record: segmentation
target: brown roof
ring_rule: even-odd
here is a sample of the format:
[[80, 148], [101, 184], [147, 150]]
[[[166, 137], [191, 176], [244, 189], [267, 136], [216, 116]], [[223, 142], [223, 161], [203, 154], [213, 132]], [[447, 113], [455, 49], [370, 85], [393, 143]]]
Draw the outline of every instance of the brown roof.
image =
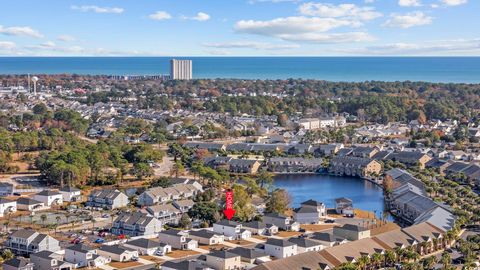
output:
[[408, 227], [402, 229], [402, 231], [410, 236], [419, 242], [419, 243], [427, 241], [430, 239], [440, 238], [442, 234], [443, 236], [443, 231], [427, 222], [423, 223], [422, 223]]
[[340, 263], [350, 262], [354, 259], [358, 259], [364, 255], [371, 255], [375, 253], [382, 253], [386, 248], [370, 238], [366, 238], [359, 240], [350, 242], [340, 245], [324, 249], [322, 251], [327, 253], [336, 259], [331, 261], [333, 264], [335, 261], [335, 266], [342, 264]]
[[329, 269], [333, 268], [333, 264], [331, 263], [318, 252], [311, 251], [311, 252], [302, 253], [297, 255], [286, 258], [273, 261], [267, 262], [259, 266], [252, 268], [252, 270], [286, 270], [284, 269], [293, 270], [302, 270], [310, 268], [315, 270], [320, 269]]
[[400, 230], [395, 230], [388, 232], [377, 235], [371, 238], [375, 241], [387, 249], [393, 249], [397, 247], [407, 247], [411, 245], [416, 240], [412, 238], [412, 237]]

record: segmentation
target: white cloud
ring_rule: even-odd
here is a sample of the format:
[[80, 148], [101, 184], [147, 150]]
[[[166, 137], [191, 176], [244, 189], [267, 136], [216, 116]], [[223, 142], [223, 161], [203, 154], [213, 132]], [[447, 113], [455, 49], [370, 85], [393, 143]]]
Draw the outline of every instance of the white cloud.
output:
[[196, 16], [191, 17], [183, 16], [180, 18], [187, 20], [205, 21], [207, 21], [211, 18], [209, 14], [202, 12], [198, 12], [196, 15]]
[[220, 50], [208, 50], [205, 52], [209, 55], [215, 55], [220, 56], [231, 55], [232, 53], [230, 51], [222, 49], [218, 49]]
[[89, 5], [77, 6], [74, 5], [70, 7], [73, 10], [77, 10], [83, 12], [105, 13], [118, 14], [120, 14], [124, 12], [124, 10], [123, 8], [115, 7], [101, 7], [93, 5]]
[[431, 24], [433, 19], [432, 17], [428, 16], [424, 13], [419, 11], [414, 11], [416, 12], [412, 12], [405, 14], [401, 14], [393, 13], [390, 15], [390, 19], [389, 19], [382, 25], [388, 27], [393, 27], [408, 28], [416, 26], [427, 25]]
[[221, 49], [238, 49], [245, 48], [263, 50], [279, 50], [288, 49], [299, 48], [300, 46], [296, 44], [273, 44], [260, 42], [248, 41], [233, 41], [235, 42], [215, 43], [206, 43], [202, 46]]
[[296, 3], [299, 2], [303, 1], [301, 0], [250, 0], [249, 3], [252, 4], [259, 2], [260, 3], [268, 2], [275, 3], [292, 2]]
[[172, 18], [172, 16], [168, 13], [164, 11], [158, 11], [154, 13], [149, 15], [148, 17], [153, 20], [157, 20], [159, 21], [164, 20], [168, 20]]
[[244, 20], [237, 22], [234, 28], [237, 33], [245, 33], [278, 38], [287, 41], [297, 41], [317, 43], [332, 43], [351, 42], [370, 41], [374, 39], [368, 33], [364, 32], [324, 33], [330, 30], [342, 27], [356, 27], [361, 25], [361, 23], [345, 19], [331, 18], [305, 17], [302, 16], [298, 17], [293, 17], [279, 18], [267, 21]]
[[337, 52], [359, 55], [451, 55], [480, 55], [480, 38], [475, 39], [442, 40], [426, 41], [420, 44], [414, 43], [396, 43], [373, 46], [357, 49], [337, 50]]
[[16, 46], [17, 45], [13, 42], [7, 41], [0, 41], [0, 50], [11, 50], [15, 48]]
[[272, 20], [266, 21], [245, 20], [239, 21], [235, 24], [234, 28], [237, 33], [245, 33], [278, 38], [287, 41], [297, 41], [315, 43], [332, 43], [353, 42], [372, 41], [374, 38], [365, 32], [359, 31], [335, 33], [325, 33], [331, 30], [344, 27], [358, 27], [363, 24], [357, 21], [339, 18], [329, 18], [309, 17], [300, 16], [296, 17], [277, 18]]
[[0, 34], [8, 35], [13, 36], [25, 36], [37, 38], [42, 38], [43, 36], [41, 33], [36, 30], [32, 29], [31, 27], [25, 26], [20, 26], [4, 27], [0, 24]]
[[460, 5], [465, 4], [469, 1], [467, 0], [441, 0], [442, 3], [448, 6], [456, 6]]
[[398, 3], [401, 6], [407, 7], [420, 6], [422, 5], [420, 0], [399, 0]]
[[61, 35], [57, 37], [57, 40], [65, 42], [71, 42], [76, 40], [76, 38], [72, 36], [68, 35]]
[[234, 28], [238, 32], [262, 35], [273, 36], [287, 34], [296, 34], [316, 32], [324, 32], [344, 26], [359, 26], [359, 24], [350, 20], [331, 18], [322, 18], [312, 17], [314, 18], [300, 16], [298, 17], [292, 17], [278, 18], [267, 21], [243, 20], [237, 22]]
[[316, 3], [311, 2], [302, 4], [299, 8], [299, 12], [303, 15], [320, 17], [329, 18], [334, 18], [347, 17], [350, 19], [355, 19], [363, 21], [371, 20], [382, 16], [382, 13], [378, 12], [372, 7], [360, 7], [353, 4], [343, 4], [337, 5], [326, 3]]

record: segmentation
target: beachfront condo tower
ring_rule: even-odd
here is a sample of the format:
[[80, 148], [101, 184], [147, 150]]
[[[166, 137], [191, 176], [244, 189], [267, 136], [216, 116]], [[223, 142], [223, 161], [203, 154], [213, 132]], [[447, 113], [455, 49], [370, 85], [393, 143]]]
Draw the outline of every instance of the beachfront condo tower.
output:
[[192, 78], [192, 60], [182, 60], [172, 59], [170, 62], [170, 78], [173, 80], [191, 80]]

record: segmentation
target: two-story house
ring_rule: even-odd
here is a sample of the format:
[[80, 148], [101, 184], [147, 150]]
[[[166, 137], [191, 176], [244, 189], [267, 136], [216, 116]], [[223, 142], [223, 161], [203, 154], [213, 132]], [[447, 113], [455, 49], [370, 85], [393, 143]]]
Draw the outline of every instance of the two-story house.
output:
[[134, 260], [134, 259], [139, 257], [138, 251], [137, 251], [133, 249], [118, 245], [102, 245], [97, 251], [98, 254], [112, 261], [121, 262], [125, 262]]
[[114, 209], [128, 206], [129, 201], [128, 196], [118, 190], [96, 190], [91, 192], [87, 200], [87, 206], [96, 207], [107, 209]]
[[63, 203], [63, 198], [62, 194], [57, 191], [49, 190], [44, 190], [34, 195], [33, 199], [42, 202], [47, 206], [58, 205], [62, 205]]
[[213, 231], [218, 234], [224, 235], [226, 238], [231, 240], [238, 239], [246, 239], [251, 238], [251, 232], [242, 228], [242, 225], [243, 224], [228, 220], [226, 220], [225, 219], [220, 221], [213, 224]]
[[36, 253], [30, 254], [30, 261], [34, 264], [33, 270], [69, 270], [73, 269], [73, 265], [67, 262], [65, 262], [63, 256], [59, 254], [46, 250], [44, 250]]
[[204, 229], [196, 231], [193, 230], [189, 232], [189, 237], [194, 240], [195, 240], [200, 244], [209, 245], [213, 245], [222, 244], [224, 241], [224, 235], [218, 234], [212, 231]]
[[11, 196], [13, 193], [13, 184], [4, 182], [0, 182], [0, 196]]
[[298, 252], [297, 248], [297, 244], [296, 244], [284, 239], [268, 238], [264, 245], [264, 249], [265, 253], [278, 259], [281, 259], [296, 255]]
[[8, 239], [5, 243], [5, 247], [11, 250], [14, 254], [19, 255], [27, 255], [38, 252], [46, 250], [53, 252], [60, 250], [59, 241], [52, 237], [48, 235], [39, 233], [33, 230], [29, 230], [21, 229], [9, 235]]
[[125, 235], [132, 236], [153, 235], [161, 231], [162, 225], [160, 221], [156, 218], [140, 212], [135, 212], [131, 213], [123, 213], [118, 216], [113, 223], [111, 229], [111, 233], [118, 235], [124, 234]]
[[292, 220], [292, 218], [281, 214], [275, 213], [268, 213], [264, 215], [263, 220], [265, 223], [269, 224], [273, 224], [279, 228], [280, 229], [287, 231], [299, 231], [300, 229], [300, 225], [299, 223]]
[[0, 217], [2, 217], [10, 213], [13, 213], [17, 211], [17, 202], [15, 201], [10, 200], [2, 198], [0, 198]]
[[333, 229], [333, 234], [342, 238], [344, 238], [350, 241], [354, 241], [370, 237], [370, 230], [366, 228], [359, 226], [351, 224], [346, 224], [342, 226], [335, 226]]
[[162, 222], [162, 224], [172, 224], [177, 225], [182, 215], [182, 212], [171, 204], [159, 204], [161, 205], [156, 205], [150, 206], [147, 208], [147, 212]]
[[197, 241], [190, 238], [189, 239], [189, 234], [187, 231], [183, 231], [171, 229], [167, 230], [166, 230], [159, 233], [159, 240], [163, 243], [168, 244], [173, 248], [183, 250], [192, 250], [198, 247], [198, 243]]
[[3, 270], [33, 270], [33, 263], [30, 262], [30, 260], [23, 257], [18, 257], [14, 258], [4, 261], [2, 267]]
[[299, 208], [294, 209], [294, 213], [293, 213], [295, 221], [301, 224], [318, 224], [322, 220], [326, 218], [326, 208], [325, 204], [319, 202], [314, 200], [309, 200], [302, 203]]
[[241, 261], [241, 257], [237, 254], [233, 253], [223, 250], [216, 250], [206, 254], [206, 264], [216, 270], [232, 270], [241, 269], [242, 265]]
[[171, 252], [173, 248], [169, 245], [164, 243], [160, 243], [160, 242], [154, 239], [139, 238], [139, 239], [132, 240], [127, 242], [123, 244], [124, 246], [138, 251], [139, 255], [154, 255], [158, 253], [156, 252], [160, 252], [160, 254], [166, 255], [166, 254]]
[[68, 186], [61, 188], [59, 191], [60, 194], [62, 194], [63, 200], [65, 202], [77, 202], [82, 200], [82, 197], [80, 189], [71, 186]]
[[110, 263], [110, 259], [97, 254], [97, 249], [93, 247], [81, 244], [77, 244], [72, 246], [65, 248], [64, 260], [69, 263], [73, 264], [75, 268], [80, 268], [84, 267], [91, 268], [98, 268], [109, 263]]

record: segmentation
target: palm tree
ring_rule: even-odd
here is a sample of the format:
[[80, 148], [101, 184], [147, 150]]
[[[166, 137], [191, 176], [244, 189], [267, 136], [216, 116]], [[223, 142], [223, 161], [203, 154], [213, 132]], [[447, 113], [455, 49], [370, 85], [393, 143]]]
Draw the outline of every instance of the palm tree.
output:
[[443, 266], [443, 269], [449, 269], [449, 265], [451, 264], [451, 257], [449, 253], [448, 252], [444, 252], [442, 255], [441, 259], [440, 261]]
[[398, 263], [402, 261], [404, 253], [405, 253], [403, 249], [399, 247], [396, 247], [394, 250], [396, 256], [396, 260]]
[[371, 264], [375, 267], [373, 268], [377, 268], [381, 264], [382, 260], [382, 255], [379, 253], [374, 253], [373, 255], [372, 253], [371, 260]]
[[394, 251], [390, 250], [386, 250], [384, 256], [384, 267], [392, 265], [395, 261], [396, 258], [395, 253]]
[[40, 218], [42, 222], [42, 226], [45, 226], [45, 222], [47, 219], [47, 215], [46, 214], [42, 214], [40, 217]]
[[92, 214], [91, 216], [90, 214], [89, 219], [91, 220], [92, 224], [92, 234], [95, 229], [95, 219]]
[[432, 243], [433, 247], [433, 251], [436, 251], [438, 248], [438, 242], [439, 242], [437, 238], [433, 238]]
[[5, 227], [5, 231], [8, 231], [8, 227], [10, 223], [10, 222], [11, 221], [7, 220], [3, 223]]
[[57, 223], [56, 224], [58, 227], [60, 224], [61, 218], [58, 214], [55, 218]]
[[9, 260], [14, 258], [15, 256], [11, 250], [9, 249], [5, 249], [2, 253], [1, 257], [5, 260]]
[[423, 260], [423, 265], [425, 269], [432, 269], [436, 262], [436, 258], [435, 256], [431, 256], [426, 258]]
[[357, 265], [360, 269], [364, 269], [365, 270], [370, 263], [370, 259], [367, 255], [363, 255], [358, 259], [357, 264]]
[[337, 268], [340, 270], [358, 270], [359, 268], [358, 266], [350, 262], [347, 262], [342, 264]]

